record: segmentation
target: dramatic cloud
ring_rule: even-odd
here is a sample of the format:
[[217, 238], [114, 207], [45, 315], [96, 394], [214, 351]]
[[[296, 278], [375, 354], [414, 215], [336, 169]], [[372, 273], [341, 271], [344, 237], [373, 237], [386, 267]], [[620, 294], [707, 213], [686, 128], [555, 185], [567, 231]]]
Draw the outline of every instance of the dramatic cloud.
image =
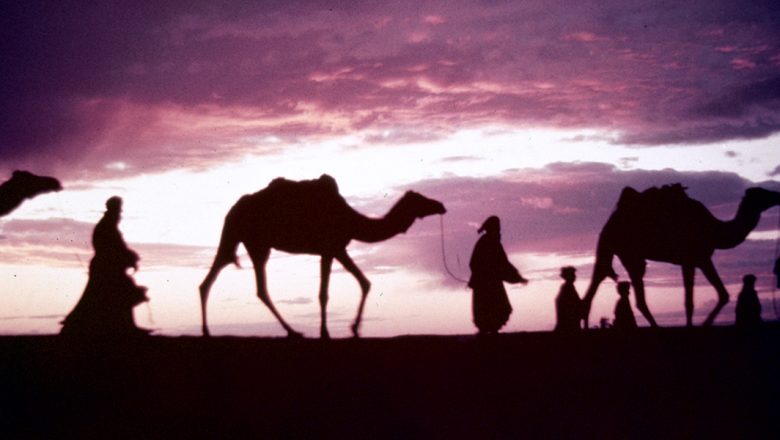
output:
[[688, 2], [670, 7], [665, 3], [629, 1], [593, 2], [372, 2], [324, 4], [313, 2], [228, 2], [98, 3], [29, 1], [21, 3], [5, 2], [0, 8], [0, 46], [4, 59], [0, 72], [0, 166], [34, 165], [80, 176], [120, 172], [137, 174], [175, 167], [199, 168], [247, 153], [272, 153], [280, 141], [290, 143], [355, 132], [363, 133], [366, 144], [418, 142], [437, 139], [459, 128], [489, 124], [597, 129], [615, 134], [614, 142], [642, 145], [707, 142], [764, 137], [780, 130], [780, 32], [777, 2]]

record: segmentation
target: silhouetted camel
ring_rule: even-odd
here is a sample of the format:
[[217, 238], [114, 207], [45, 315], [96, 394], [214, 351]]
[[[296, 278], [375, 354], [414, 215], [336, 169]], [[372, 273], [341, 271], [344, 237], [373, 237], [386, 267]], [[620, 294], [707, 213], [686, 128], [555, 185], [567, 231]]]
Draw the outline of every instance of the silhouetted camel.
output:
[[780, 193], [756, 187], [747, 189], [734, 219], [727, 221], [718, 220], [699, 202], [688, 197], [682, 185], [676, 184], [660, 188], [653, 187], [641, 193], [629, 187], [623, 189], [616, 209], [603, 228], [599, 238], [591, 283], [583, 299], [585, 324], [587, 328], [589, 310], [599, 285], [606, 277], [617, 278], [612, 266], [613, 256], [618, 256], [628, 273], [635, 292], [637, 307], [653, 327], [657, 325], [646, 304], [643, 280], [647, 260], [667, 262], [681, 266], [685, 291], [686, 324], [692, 326], [694, 273], [698, 267], [718, 292], [718, 303], [702, 325], [711, 325], [719, 312], [728, 301], [729, 296], [711, 260], [715, 249], [729, 249], [738, 246], [756, 226], [763, 211], [780, 203]]
[[272, 303], [267, 291], [265, 267], [272, 248], [291, 253], [317, 254], [321, 256], [321, 279], [319, 296], [321, 312], [321, 338], [329, 338], [326, 321], [326, 307], [328, 299], [328, 286], [332, 263], [334, 258], [357, 279], [363, 292], [355, 321], [351, 328], [354, 336], [358, 336], [362, 314], [370, 283], [345, 251], [351, 239], [367, 242], [381, 242], [406, 231], [416, 219], [447, 212], [442, 204], [409, 190], [382, 219], [367, 218], [350, 207], [339, 193], [336, 182], [331, 176], [323, 175], [318, 179], [297, 182], [279, 178], [275, 179], [263, 190], [240, 198], [226, 216], [217, 253], [211, 268], [200, 286], [203, 335], [208, 336], [206, 305], [210, 289], [220, 271], [230, 263], [238, 264], [236, 252], [239, 243], [243, 243], [253, 263], [257, 282], [257, 295], [291, 336], [301, 336], [286, 323]]
[[32, 198], [40, 194], [54, 191], [58, 191], [62, 189], [60, 182], [55, 178], [49, 177], [38, 176], [26, 171], [17, 171], [13, 171], [12, 178], [0, 185], [0, 216], [6, 215], [13, 211], [26, 199]]

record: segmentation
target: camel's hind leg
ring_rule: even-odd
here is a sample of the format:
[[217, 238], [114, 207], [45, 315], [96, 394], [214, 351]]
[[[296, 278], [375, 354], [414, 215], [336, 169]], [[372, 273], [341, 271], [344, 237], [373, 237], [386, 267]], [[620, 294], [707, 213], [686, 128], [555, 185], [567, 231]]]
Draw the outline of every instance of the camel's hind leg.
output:
[[695, 279], [695, 266], [691, 265], [682, 265], [682, 272], [685, 295], [686, 326], [691, 328], [694, 307], [693, 294]]
[[720, 311], [729, 301], [729, 295], [716, 270], [711, 260], [708, 260], [700, 266], [703, 273], [707, 279], [713, 286], [715, 288], [718, 295], [718, 302], [716, 306], [708, 316], [702, 325], [705, 326], [711, 326]]
[[210, 336], [207, 324], [207, 302], [210, 290], [218, 275], [224, 267], [231, 263], [231, 261], [223, 261], [217, 256], [208, 273], [202, 282], [199, 287], [201, 303], [202, 321], [202, 330], [203, 336]]
[[321, 269], [321, 277], [319, 298], [321, 313], [321, 339], [329, 339], [330, 337], [327, 327], [327, 320], [326, 311], [328, 300], [328, 289], [333, 257], [322, 255], [320, 267]]
[[289, 337], [302, 337], [302, 335], [291, 328], [281, 316], [271, 301], [267, 289], [265, 269], [266, 264], [270, 255], [270, 248], [256, 248], [249, 246], [247, 250], [253, 263], [256, 278], [257, 288], [257, 297], [265, 304], [287, 332]]
[[357, 315], [355, 321], [351, 327], [352, 332], [354, 337], [359, 337], [359, 330], [366, 298], [371, 288], [371, 283], [364, 275], [349, 256], [345, 250], [336, 255], [336, 259], [356, 278], [360, 285], [361, 289], [361, 298]]

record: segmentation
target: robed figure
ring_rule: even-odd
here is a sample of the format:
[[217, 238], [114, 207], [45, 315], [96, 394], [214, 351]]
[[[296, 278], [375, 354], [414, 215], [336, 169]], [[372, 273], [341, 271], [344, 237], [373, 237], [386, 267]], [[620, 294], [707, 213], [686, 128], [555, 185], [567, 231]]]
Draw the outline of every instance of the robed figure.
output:
[[483, 234], [475, 245], [470, 262], [471, 276], [468, 285], [473, 291], [472, 302], [473, 321], [481, 334], [495, 334], [507, 322], [512, 310], [503, 282], [527, 284], [527, 281], [509, 261], [501, 243], [500, 224], [499, 218], [491, 215], [477, 232]]
[[122, 200], [118, 197], [111, 197], [106, 203], [106, 212], [94, 229], [92, 243], [95, 253], [89, 267], [89, 278], [82, 297], [68, 316], [64, 319], [61, 334], [66, 335], [98, 336], [139, 335], [148, 334], [148, 330], [135, 326], [132, 310], [136, 305], [148, 300], [145, 287], [136, 285], [135, 281], [128, 273], [128, 269], [138, 270], [139, 255], [127, 246], [118, 227], [121, 217]]

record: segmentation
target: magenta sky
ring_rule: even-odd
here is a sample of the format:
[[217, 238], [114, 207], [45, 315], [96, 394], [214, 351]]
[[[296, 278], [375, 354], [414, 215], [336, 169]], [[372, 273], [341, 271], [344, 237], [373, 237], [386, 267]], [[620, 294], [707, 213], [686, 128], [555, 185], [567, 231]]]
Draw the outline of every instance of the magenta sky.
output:
[[[89, 259], [89, 235], [106, 197], [116, 192], [126, 197], [128, 213], [122, 227], [151, 272], [190, 270], [178, 286], [191, 296], [212, 252], [223, 213], [240, 194], [261, 188], [275, 175], [313, 178], [326, 171], [338, 178], [345, 196], [362, 211], [379, 215], [390, 206], [386, 197], [409, 187], [446, 202], [449, 258], [466, 260], [476, 238], [474, 227], [489, 214], [500, 214], [507, 230], [503, 241], [522, 269], [532, 270], [555, 293], [559, 265], [578, 264], [582, 293], [597, 235], [623, 186], [645, 187], [681, 181], [720, 218], [731, 217], [745, 188], [760, 184], [777, 190], [780, 171], [780, 9], [775, 2], [590, 2], [423, 2], [207, 2], [122, 2], [86, 7], [79, 2], [26, 2], [0, 6], [0, 110], [0, 175], [19, 168], [60, 177], [67, 189], [62, 195], [40, 198], [0, 222], [3, 276], [9, 277], [25, 266], [31, 271], [71, 270], [76, 299], [81, 289], [73, 254]], [[417, 266], [402, 279], [426, 279], [442, 291], [459, 288], [442, 275], [437, 219], [419, 223], [405, 236], [375, 249], [357, 245], [354, 257], [368, 273], [404, 272], [410, 260]], [[773, 210], [742, 248], [717, 256], [723, 279], [733, 287], [748, 270], [757, 273], [766, 299], [777, 212]], [[35, 303], [6, 302], [6, 319], [37, 315]], [[651, 282], [670, 287], [678, 286], [677, 269], [660, 267]], [[464, 321], [447, 324], [442, 331], [471, 331], [466, 311]], [[187, 235], [177, 231], [176, 214], [189, 223]], [[515, 329], [524, 329], [522, 305], [518, 303]], [[610, 311], [612, 285], [601, 293]], [[43, 315], [67, 314], [67, 304]], [[214, 210], [189, 216], [205, 204]], [[316, 287], [299, 298], [315, 299]], [[204, 180], [216, 193], [205, 196]], [[681, 294], [671, 296], [681, 311]], [[382, 319], [381, 308], [366, 312]], [[405, 333], [401, 317], [395, 333]], [[468, 307], [461, 297], [453, 307]], [[170, 315], [191, 315], [189, 308]], [[532, 328], [545, 328], [545, 317]], [[258, 321], [268, 315], [258, 308]], [[154, 313], [166, 314], [163, 304]]]

